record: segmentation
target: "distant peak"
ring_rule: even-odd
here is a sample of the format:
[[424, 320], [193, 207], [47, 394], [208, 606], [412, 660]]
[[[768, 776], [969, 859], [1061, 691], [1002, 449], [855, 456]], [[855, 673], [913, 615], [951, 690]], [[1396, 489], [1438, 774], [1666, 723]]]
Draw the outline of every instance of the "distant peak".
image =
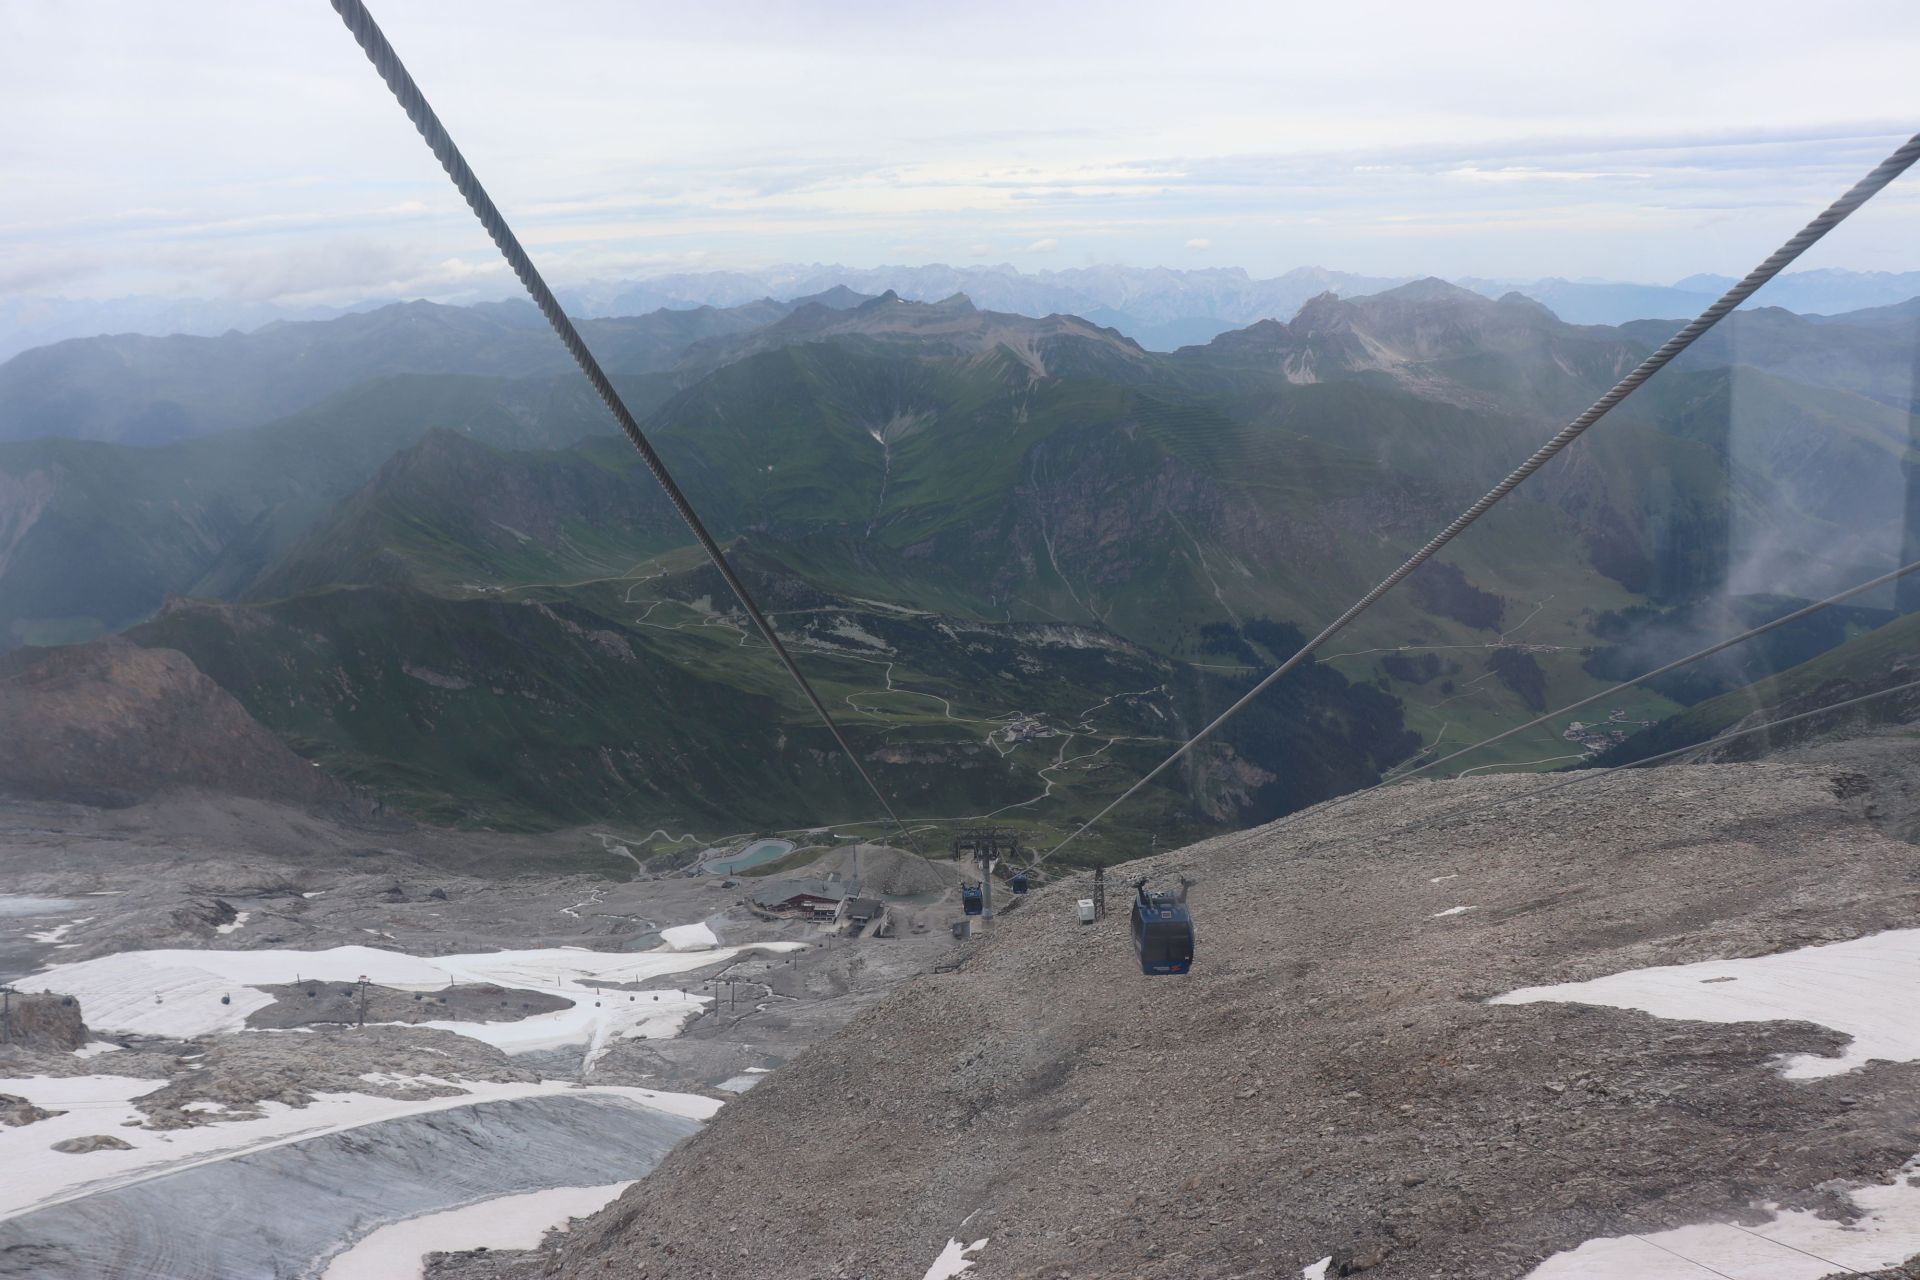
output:
[[1559, 317], [1548, 306], [1536, 299], [1517, 291], [1509, 291], [1498, 298], [1497, 304], [1504, 307], [1522, 308], [1557, 319]]
[[843, 284], [838, 284], [818, 293], [792, 299], [792, 304], [796, 309], [810, 305], [820, 305], [832, 310], [849, 310], [874, 300], [868, 295], [860, 293]]
[[1373, 295], [1379, 298], [1390, 298], [1398, 300], [1426, 302], [1445, 301], [1482, 303], [1486, 301], [1482, 296], [1462, 287], [1436, 277], [1428, 277]]
[[1328, 290], [1315, 295], [1302, 304], [1294, 318], [1294, 323], [1305, 321], [1310, 324], [1316, 320], [1323, 320], [1339, 313], [1349, 305], [1335, 292]]

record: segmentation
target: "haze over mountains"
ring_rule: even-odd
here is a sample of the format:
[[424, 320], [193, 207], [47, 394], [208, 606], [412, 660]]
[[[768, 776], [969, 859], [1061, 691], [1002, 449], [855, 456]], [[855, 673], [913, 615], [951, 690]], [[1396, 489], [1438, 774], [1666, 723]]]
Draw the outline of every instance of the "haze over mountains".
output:
[[[1093, 316], [829, 286], [813, 295], [589, 320], [583, 329], [695, 503], [794, 638], [874, 769], [917, 816], [998, 815], [1058, 830], [1204, 720], [1665, 338], [1671, 326], [1569, 324], [1536, 299], [1421, 280], [1350, 298], [1323, 288], [1287, 312], [1163, 353]], [[410, 303], [241, 335], [71, 339], [0, 364], [0, 647], [78, 641], [128, 627], [135, 643], [179, 652], [303, 755], [399, 808], [442, 821], [537, 826], [615, 815], [649, 823], [839, 821], [861, 813], [860, 795], [765, 653], [745, 640], [726, 592], [530, 306]], [[1599, 686], [1616, 649], [1660, 657], [1717, 610], [1775, 613], [1897, 564], [1913, 495], [1901, 462], [1912, 445], [1918, 315], [1907, 302], [1817, 319], [1770, 307], [1741, 312], [1368, 619], [1339, 654], [1292, 677], [1119, 830], [1196, 831], [1271, 817], [1371, 780], [1420, 747], [1455, 746]], [[1648, 721], [1754, 677], [1732, 663], [1620, 709]], [[1886, 620], [1892, 597], [1867, 601], [1841, 632], [1781, 632], [1783, 664]], [[1503, 757], [1531, 761], [1569, 748], [1542, 730]]]
[[[1024, 272], [1008, 265], [847, 267], [817, 264], [668, 274], [645, 279], [591, 281], [558, 290], [563, 302], [576, 317], [634, 316], [662, 308], [732, 307], [766, 298], [793, 300], [842, 288], [873, 296], [891, 289], [909, 300], [934, 301], [963, 292], [982, 307], [1031, 315], [1072, 314], [1120, 330], [1151, 350], [1172, 350], [1263, 319], [1286, 319], [1310, 298], [1326, 290], [1350, 297], [1396, 287], [1417, 277], [1371, 275], [1304, 266], [1270, 278], [1256, 278], [1242, 268], [1141, 268], [1112, 265]], [[128, 333], [213, 335], [283, 321], [320, 319], [373, 308], [398, 299], [373, 298], [347, 306], [136, 297], [92, 301], [18, 295], [0, 299], [0, 359], [66, 338]], [[1692, 317], [1734, 280], [1700, 273], [1667, 285], [1553, 278], [1532, 280], [1457, 278], [1454, 282], [1492, 298], [1514, 291], [1543, 302], [1568, 322], [1618, 324], [1640, 319]], [[1805, 314], [1829, 314], [1902, 303], [1920, 294], [1920, 274], [1819, 269], [1786, 273], [1770, 284], [1759, 302]], [[449, 301], [470, 303], [490, 296], [478, 293]]]

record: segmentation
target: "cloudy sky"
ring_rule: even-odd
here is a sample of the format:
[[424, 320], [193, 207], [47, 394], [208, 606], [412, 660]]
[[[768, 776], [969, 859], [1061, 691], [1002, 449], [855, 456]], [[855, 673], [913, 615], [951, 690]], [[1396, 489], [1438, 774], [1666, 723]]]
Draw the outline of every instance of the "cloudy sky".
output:
[[[1911, 0], [1830, 0], [1819, 12], [1770, 0], [1573, 3], [999, 3], [497, 3], [492, 0], [372, 0], [375, 14], [531, 251], [556, 281], [790, 262], [1240, 266], [1263, 275], [1312, 264], [1363, 272], [1670, 281], [1696, 271], [1741, 273], [1920, 125], [1920, 7]], [[286, 302], [505, 292], [512, 284], [464, 207], [324, 0], [0, 2], [0, 295], [104, 296], [143, 291]], [[1920, 181], [1912, 178], [1867, 208], [1802, 265], [1920, 270]]]

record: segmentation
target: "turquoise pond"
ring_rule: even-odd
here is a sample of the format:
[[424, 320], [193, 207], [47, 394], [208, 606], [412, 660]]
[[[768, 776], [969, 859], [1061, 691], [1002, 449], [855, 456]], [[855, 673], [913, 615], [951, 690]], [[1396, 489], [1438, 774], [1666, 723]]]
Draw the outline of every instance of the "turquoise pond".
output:
[[705, 864], [705, 870], [711, 874], [730, 875], [778, 859], [793, 851], [798, 846], [792, 841], [776, 839], [764, 839], [753, 842], [739, 853], [726, 858], [711, 860]]

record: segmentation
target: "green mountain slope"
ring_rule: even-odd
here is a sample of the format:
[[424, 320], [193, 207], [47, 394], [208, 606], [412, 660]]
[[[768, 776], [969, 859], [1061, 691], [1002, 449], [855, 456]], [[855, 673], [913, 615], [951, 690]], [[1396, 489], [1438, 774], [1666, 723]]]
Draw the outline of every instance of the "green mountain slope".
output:
[[[1368, 299], [1318, 298], [1288, 325], [1266, 324], [1162, 357], [1072, 316], [1040, 320], [892, 297], [795, 308], [771, 324], [692, 342], [668, 369], [627, 381], [649, 433], [716, 535], [731, 544], [867, 759], [917, 819], [1010, 821], [1054, 838], [1099, 807], [1421, 542], [1646, 351], [1621, 330], [1564, 325], [1536, 304], [1423, 282]], [[864, 802], [630, 450], [573, 380], [411, 375], [363, 387], [274, 426], [152, 450], [60, 441], [1, 449], [0, 587], [29, 586], [8, 623], [17, 639], [128, 622], [173, 592], [249, 603], [178, 602], [134, 634], [179, 649], [306, 753], [409, 810], [468, 822], [546, 825], [608, 815], [667, 829], [866, 822]], [[1150, 831], [1195, 833], [1286, 811], [1368, 781], [1417, 748], [1452, 749], [1612, 681], [1605, 659], [1658, 650], [1660, 627], [1727, 594], [1824, 592], [1883, 563], [1908, 423], [1894, 408], [1850, 391], [1735, 368], [1667, 374], [1505, 503], [1088, 847], [1101, 856]], [[1581, 751], [1553, 725], [1508, 742], [1475, 765], [1563, 763]], [[1650, 692], [1617, 707], [1627, 721], [1659, 719], [1677, 704]]]
[[[674, 394], [650, 417], [647, 428], [717, 533], [748, 539], [826, 593], [894, 602], [960, 619], [1063, 623], [1100, 629], [1234, 679], [1241, 665], [1204, 652], [1203, 627], [1267, 616], [1310, 627], [1383, 574], [1543, 437], [1547, 401], [1584, 397], [1639, 354], [1611, 333], [1563, 326], [1532, 304], [1416, 289], [1337, 305], [1340, 321], [1300, 326], [1315, 382], [1259, 342], [1235, 355], [1190, 351], [1139, 366], [1096, 330], [1069, 339], [1127, 365], [1126, 379], [1047, 373], [981, 336], [999, 321], [960, 305], [871, 304], [896, 344], [929, 329], [930, 346], [884, 351], [862, 334], [754, 351]], [[1798, 577], [1824, 581], [1874, 563], [1874, 498], [1896, 475], [1897, 414], [1847, 393], [1781, 382], [1749, 413], [1750, 373], [1721, 370], [1673, 376], [1542, 474], [1346, 637], [1332, 659], [1350, 679], [1385, 682], [1430, 745], [1460, 746], [1525, 714], [1601, 687], [1587, 659], [1595, 645], [1627, 646], [1654, 605], [1704, 600], [1766, 573], [1768, 547], [1798, 547]], [[482, 454], [411, 461], [354, 498], [255, 585], [267, 597], [339, 582], [405, 580], [452, 596], [616, 578], [679, 538], [645, 475], [615, 441], [550, 456]], [[1564, 757], [1567, 745], [1544, 731], [1489, 763]], [[1674, 704], [1649, 694], [1627, 710], [1658, 717]], [[488, 513], [497, 502], [540, 507], [511, 521]], [[652, 598], [625, 580], [622, 604]], [[1565, 369], [1568, 389], [1543, 391]], [[1627, 619], [1602, 637], [1602, 618]]]
[[[400, 587], [331, 589], [252, 607], [180, 601], [128, 633], [138, 644], [179, 650], [302, 754], [403, 811], [439, 821], [514, 828], [616, 819], [674, 835], [824, 824], [879, 831], [872, 803], [767, 651], [710, 607], [718, 580], [711, 570], [664, 565], [646, 607], [606, 604], [625, 595], [607, 585], [540, 598], [451, 600]], [[1183, 728], [1224, 703], [1235, 688], [1087, 628], [953, 622], [826, 597], [750, 551], [741, 560], [879, 783], [937, 846], [944, 826], [989, 818], [1025, 829], [1034, 840], [1058, 840], [1112, 789], [1165, 754]], [[1412, 747], [1392, 700], [1314, 664], [1288, 683], [1274, 704], [1076, 855], [1114, 857], [1138, 843], [1141, 831], [1200, 831], [1308, 804], [1369, 780]]]
[[[231, 597], [253, 580], [315, 522], [364, 483], [395, 452], [436, 428], [504, 447], [555, 447], [610, 428], [600, 405], [575, 379], [527, 380], [409, 375], [371, 382], [279, 423], [149, 449], [62, 438], [0, 444], [0, 647], [88, 638], [146, 615], [170, 592]], [[663, 374], [621, 380], [624, 392], [644, 407], [664, 391]]]
[[[1887, 623], [1794, 667], [1711, 699], [1653, 725], [1595, 759], [1594, 765], [1621, 765], [1707, 741], [1747, 720], [1772, 721], [1920, 679], [1920, 614], [1909, 614]], [[1838, 724], [1910, 721], [1920, 706], [1920, 692], [1896, 695], [1832, 717], [1817, 717], [1773, 734], [1757, 734], [1723, 748], [1729, 758], [1754, 758], [1771, 746], [1829, 732]]]
[[[573, 372], [572, 361], [531, 304], [515, 303], [457, 307], [414, 301], [317, 322], [273, 324], [251, 334], [231, 333], [216, 337], [123, 335], [71, 340], [27, 351], [0, 365], [0, 441], [58, 436], [152, 445], [258, 424], [303, 410], [358, 384], [397, 374], [466, 374], [499, 377], [553, 377]], [[691, 343], [763, 325], [788, 313], [788, 305], [767, 301], [734, 308], [657, 311], [644, 316], [582, 321], [579, 327], [609, 373], [634, 375], [669, 370]]]

